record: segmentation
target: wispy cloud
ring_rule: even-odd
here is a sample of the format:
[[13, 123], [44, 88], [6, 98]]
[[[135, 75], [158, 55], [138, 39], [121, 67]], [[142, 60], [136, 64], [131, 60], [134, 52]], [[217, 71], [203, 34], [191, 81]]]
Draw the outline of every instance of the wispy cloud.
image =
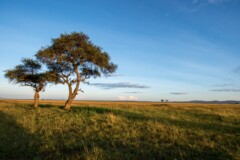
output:
[[172, 92], [169, 94], [178, 95], [184, 95], [189, 93], [179, 92]]
[[232, 0], [204, 0], [206, 1], [200, 0], [193, 0], [192, 3], [195, 4], [200, 4], [198, 3], [205, 4], [203, 3], [208, 4], [206, 3], [213, 4], [218, 4], [226, 2], [230, 2]]
[[143, 89], [150, 88], [150, 86], [144, 85], [136, 84], [125, 82], [120, 82], [118, 83], [94, 83], [90, 84], [90, 85], [98, 87], [105, 89], [109, 89], [120, 88], [132, 88]]
[[216, 87], [221, 87], [219, 88], [224, 87], [231, 87], [235, 85], [231, 83], [222, 83], [224, 84], [218, 84], [213, 86]]
[[219, 4], [225, 2], [229, 2], [231, 0], [208, 0], [208, 3], [213, 4]]
[[192, 2], [192, 6], [186, 10], [189, 12], [195, 12], [199, 10], [204, 7], [211, 5], [216, 5], [221, 4], [223, 3], [233, 1], [231, 0], [193, 0]]
[[212, 90], [209, 91], [218, 92], [240, 92], [240, 89], [214, 89]]
[[139, 94], [143, 92], [125, 92], [123, 93], [134, 94]]
[[240, 66], [238, 67], [237, 67], [232, 71], [235, 73], [240, 73]]
[[194, 0], [192, 1], [194, 5], [195, 4], [199, 2], [199, 0]]

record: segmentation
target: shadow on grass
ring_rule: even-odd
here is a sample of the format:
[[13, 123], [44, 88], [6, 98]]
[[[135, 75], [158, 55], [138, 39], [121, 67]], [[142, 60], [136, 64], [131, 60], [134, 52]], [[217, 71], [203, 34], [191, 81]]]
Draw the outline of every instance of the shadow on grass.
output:
[[[148, 159], [151, 157], [150, 159], [169, 159], [169, 157], [173, 157], [180, 154], [176, 152], [183, 152], [184, 154], [182, 159], [228, 159], [230, 160], [235, 158], [225, 151], [218, 147], [210, 148], [199, 147], [195, 148], [190, 147], [177, 143], [166, 148], [163, 145], [162, 151], [151, 145], [143, 142], [144, 145], [140, 148], [136, 148], [130, 144], [124, 144], [121, 142], [115, 140], [111, 140], [111, 142], [105, 146], [100, 145], [99, 147], [105, 150], [110, 150], [109, 154], [110, 153], [114, 153], [114, 150], [120, 150], [128, 156], [128, 159]], [[152, 117], [145, 115], [142, 113], [119, 110], [106, 108], [96, 107], [72, 107], [72, 112], [88, 112], [100, 114], [110, 113], [127, 118], [127, 119], [135, 121], [156, 121], [167, 125], [171, 125], [182, 128], [187, 130], [192, 131], [202, 130], [206, 132], [212, 132], [216, 135], [221, 134], [231, 134], [236, 135], [240, 129], [240, 127], [235, 126], [231, 126], [224, 124], [214, 122], [208, 123], [198, 121], [191, 122], [193, 121], [179, 120], [175, 120], [168, 117]], [[102, 139], [95, 139], [94, 142], [101, 144], [108, 143], [106, 140], [102, 141]], [[198, 114], [198, 116], [204, 117], [204, 115]], [[124, 159], [127, 157], [122, 157], [119, 159]], [[215, 117], [211, 118], [215, 120]], [[210, 116], [209, 114], [205, 116]], [[114, 146], [111, 145], [114, 144]]]
[[41, 108], [45, 109], [46, 108], [50, 108], [48, 109], [54, 108], [64, 110], [64, 106], [55, 105], [47, 104], [39, 104], [38, 107]]
[[24, 128], [18, 124], [16, 123], [16, 119], [12, 116], [6, 114], [2, 112], [0, 112], [0, 159], [29, 159], [37, 155], [35, 155], [38, 149], [38, 146], [34, 145], [34, 141], [37, 139], [33, 140], [34, 137]]
[[41, 108], [53, 108], [54, 106], [50, 104], [39, 104], [38, 107]]
[[[132, 138], [127, 141], [123, 141], [117, 138], [112, 138], [115, 136], [113, 135], [103, 137], [98, 136], [99, 132], [94, 130], [86, 135], [77, 137], [72, 145], [74, 147], [64, 148], [59, 148], [60, 152], [67, 157], [74, 155], [80, 155], [82, 159], [89, 159], [84, 155], [87, 153], [91, 155], [95, 153], [95, 148], [100, 148], [105, 153], [102, 155], [103, 159], [110, 159], [108, 160], [116, 159], [120, 159], [124, 160], [131, 159], [144, 160], [146, 159], [151, 160], [162, 159], [160, 160], [177, 159], [181, 160], [185, 159], [204, 160], [204, 159], [209, 160], [224, 160], [222, 159], [234, 160], [234, 157], [218, 148], [191, 147], [187, 145], [184, 145], [179, 142], [175, 142], [171, 141], [167, 143], [165, 140], [160, 140], [159, 143], [163, 143], [159, 146], [156, 146], [156, 143], [152, 143], [152, 141], [147, 136], [149, 135], [143, 135], [142, 140], [138, 138]], [[90, 159], [98, 159], [99, 157], [96, 158], [96, 154], [95, 157]], [[52, 154], [46, 153], [47, 156]]]
[[153, 104], [150, 106], [161, 107], [170, 107], [171, 105], [163, 103], [159, 103], [161, 104]]
[[72, 106], [71, 111], [72, 112], [80, 113], [78, 112], [98, 114], [112, 113], [116, 115], [121, 116], [130, 120], [139, 121], [150, 121], [159, 122], [167, 125], [171, 125], [190, 130], [203, 130], [207, 132], [211, 132], [225, 134], [236, 134], [240, 128], [240, 127], [234, 126], [219, 122], [213, 121], [218, 117], [214, 115], [212, 116], [208, 114], [206, 115], [202, 113], [203, 114], [196, 113], [194, 114], [192, 113], [193, 116], [197, 116], [203, 118], [204, 118], [205, 115], [208, 119], [212, 119], [213, 120], [209, 122], [201, 121], [202, 120], [194, 121], [188, 121], [183, 119], [179, 120], [179, 119], [176, 120], [169, 117], [163, 116], [158, 116], [154, 117], [145, 115], [142, 113], [120, 110], [106, 108], [96, 107], [73, 107]]
[[[69, 109], [70, 114], [71, 113], [82, 113], [86, 115], [97, 114], [101, 114], [112, 113], [116, 115], [121, 116], [130, 120], [137, 121], [150, 121], [159, 122], [167, 125], [171, 125], [186, 129], [193, 130], [199, 130], [210, 131], [215, 133], [228, 134], [235, 134], [240, 128], [235, 125], [231, 125], [223, 123], [221, 123], [222, 121], [220, 120], [218, 115], [209, 114], [205, 113], [185, 112], [182, 114], [185, 114], [190, 117], [198, 118], [198, 120], [191, 121], [182, 119], [171, 119], [170, 117], [162, 116], [152, 116], [144, 115], [144, 113], [141, 113], [130, 111], [115, 109], [105, 108], [101, 107], [87, 106], [72, 106], [70, 111]], [[50, 108], [55, 107], [59, 109], [64, 109], [64, 106], [57, 106], [45, 104], [43, 105], [39, 105], [41, 109], [42, 108]], [[204, 119], [206, 119], [210, 121], [208, 122], [204, 121]]]
[[[234, 159], [232, 156], [217, 148], [205, 148], [201, 147], [195, 148], [183, 145], [176, 142], [169, 142], [171, 145], [162, 145], [157, 147], [155, 142], [154, 144], [148, 136], [149, 135], [142, 135], [142, 138], [135, 138], [124, 141], [115, 137], [113, 135], [99, 136], [99, 130], [93, 130], [83, 135], [74, 133], [71, 128], [63, 134], [60, 132], [55, 132], [54, 139], [58, 142], [54, 146], [55, 150], [47, 150], [49, 149], [41, 150], [39, 147], [42, 141], [49, 143], [51, 142], [47, 139], [43, 139], [41, 135], [35, 136], [29, 133], [26, 129], [16, 122], [16, 120], [13, 116], [0, 112], [0, 159], [59, 159], [80, 159], [87, 159], [84, 154], [94, 152], [95, 147], [102, 149], [104, 152], [104, 159], [177, 159], [230, 159], [228, 160]], [[167, 124], [184, 127], [189, 127], [194, 130], [195, 125], [202, 128], [207, 124], [199, 124], [191, 122], [173, 120], [165, 117], [149, 117], [140, 113], [99, 107], [72, 107], [68, 113], [92, 113], [99, 114], [112, 113], [134, 121], [159, 121]], [[40, 108], [51, 108], [55, 106], [51, 105], [41, 105]], [[71, 140], [74, 139], [71, 145], [65, 145], [67, 140]], [[63, 109], [62, 106], [56, 106], [56, 109]], [[138, 145], [131, 142], [139, 142]], [[164, 144], [164, 140], [159, 142]], [[183, 153], [182, 157], [179, 156]]]
[[189, 112], [184, 112], [184, 114], [190, 117], [194, 117], [200, 120], [205, 120], [214, 121], [223, 122], [223, 120], [221, 116], [214, 114], [206, 113], [195, 111], [187, 111]]

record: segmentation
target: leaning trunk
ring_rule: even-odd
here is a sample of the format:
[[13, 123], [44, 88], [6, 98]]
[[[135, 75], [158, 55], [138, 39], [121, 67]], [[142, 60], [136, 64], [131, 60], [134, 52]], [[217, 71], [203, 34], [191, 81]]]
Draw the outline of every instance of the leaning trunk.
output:
[[37, 108], [38, 106], [39, 96], [40, 98], [39, 93], [40, 92], [35, 92], [34, 97], [34, 107]]
[[70, 109], [72, 103], [78, 92], [79, 88], [79, 85], [78, 82], [73, 92], [72, 91], [72, 87], [73, 86], [69, 85], [69, 94], [68, 99], [65, 104], [65, 109], [68, 110]]
[[69, 92], [68, 99], [65, 104], [65, 109], [68, 110], [69, 110], [74, 98], [76, 97], [73, 95], [72, 88], [72, 84], [68, 84]]
[[80, 80], [81, 78], [79, 72], [78, 74], [78, 70], [76, 67], [74, 70], [77, 77], [76, 84], [74, 91], [72, 89], [72, 83], [68, 83], [69, 93], [68, 99], [65, 104], [65, 109], [68, 110], [69, 110], [72, 103], [74, 99], [78, 93], [79, 88], [80, 84]]
[[72, 96], [71, 96], [69, 97], [68, 98], [68, 99], [65, 104], [65, 109], [68, 110], [69, 110], [73, 100]]

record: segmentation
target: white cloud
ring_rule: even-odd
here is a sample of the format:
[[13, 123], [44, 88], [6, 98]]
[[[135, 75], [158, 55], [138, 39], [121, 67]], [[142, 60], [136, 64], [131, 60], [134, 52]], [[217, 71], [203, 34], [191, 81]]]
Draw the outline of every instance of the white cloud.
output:
[[121, 101], [137, 101], [138, 99], [138, 97], [134, 96], [120, 96], [117, 98]]
[[128, 100], [134, 101], [138, 100], [138, 97], [134, 96], [129, 96]]
[[119, 96], [119, 98], [118, 96], [119, 100], [123, 101], [127, 100], [126, 96]]

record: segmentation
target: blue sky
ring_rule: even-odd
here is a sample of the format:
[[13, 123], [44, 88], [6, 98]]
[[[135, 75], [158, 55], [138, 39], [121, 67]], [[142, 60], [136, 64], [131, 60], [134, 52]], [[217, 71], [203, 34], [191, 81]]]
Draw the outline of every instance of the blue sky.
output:
[[[0, 81], [0, 98], [33, 98], [33, 92], [31, 88], [11, 84], [4, 77], [4, 70], [12, 68], [19, 63], [24, 56], [33, 58], [35, 53], [43, 46], [51, 45], [51, 38], [57, 38], [61, 33], [70, 33], [74, 31], [86, 33], [95, 44], [102, 47], [104, 51], [108, 52], [113, 62], [118, 64], [118, 70], [113, 77], [106, 78], [90, 79], [91, 85], [82, 84], [81, 88], [86, 92], [78, 94], [77, 99], [92, 100], [129, 100], [158, 101], [163, 98], [172, 101], [203, 100], [240, 100], [240, 0], [124, 0], [90, 0], [86, 1], [78, 0], [20, 0], [0, 0], [0, 7]], [[68, 90], [66, 85], [49, 85], [46, 90], [41, 94], [41, 98], [66, 99]]]

